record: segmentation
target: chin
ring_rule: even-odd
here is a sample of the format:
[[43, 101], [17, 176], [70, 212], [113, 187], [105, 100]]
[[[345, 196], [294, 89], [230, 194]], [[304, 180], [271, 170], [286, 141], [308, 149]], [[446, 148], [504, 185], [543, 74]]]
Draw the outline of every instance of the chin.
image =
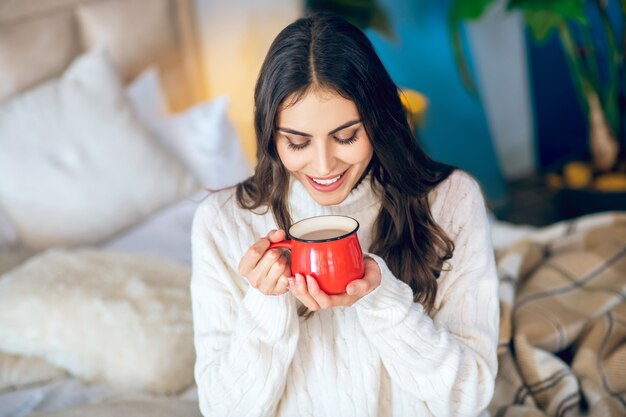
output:
[[318, 204], [322, 206], [332, 206], [337, 205], [344, 201], [345, 199], [346, 198], [343, 198], [339, 199], [322, 199], [324, 200], [319, 199], [315, 199]]
[[323, 194], [314, 189], [310, 188], [309, 193], [312, 197], [319, 205], [326, 206], [330, 206], [337, 205], [341, 203], [348, 197], [348, 193], [346, 193], [342, 190], [336, 190], [336, 192], [325, 194]]

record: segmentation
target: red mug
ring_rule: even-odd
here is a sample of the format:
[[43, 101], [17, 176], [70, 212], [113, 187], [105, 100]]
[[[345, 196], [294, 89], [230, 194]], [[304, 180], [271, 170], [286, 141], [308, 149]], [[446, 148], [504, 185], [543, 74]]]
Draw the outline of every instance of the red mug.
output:
[[291, 270], [292, 274], [310, 275], [315, 278], [320, 288], [327, 294], [340, 294], [345, 293], [347, 284], [353, 280], [363, 278], [364, 272], [363, 253], [356, 233], [360, 224], [352, 217], [335, 215], [326, 215], [303, 219], [293, 224], [289, 229], [289, 235], [292, 239], [270, 244], [270, 249], [277, 248], [283, 248], [291, 250]]

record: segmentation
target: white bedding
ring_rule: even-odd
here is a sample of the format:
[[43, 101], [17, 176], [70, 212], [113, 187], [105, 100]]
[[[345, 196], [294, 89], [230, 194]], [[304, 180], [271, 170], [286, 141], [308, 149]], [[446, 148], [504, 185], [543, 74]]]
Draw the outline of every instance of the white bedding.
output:
[[[25, 386], [20, 389], [0, 393], [0, 416], [4, 417], [45, 416], [134, 416], [183, 416], [187, 417], [200, 416], [197, 405], [197, 395], [195, 386], [191, 387], [183, 393], [174, 397], [156, 396], [141, 392], [136, 392], [110, 386], [106, 384], [88, 384], [78, 379], [66, 377], [40, 384]], [[94, 406], [99, 406], [97, 415], [85, 412]], [[160, 415], [156, 412], [164, 407]]]
[[[80, 273], [91, 274], [83, 282], [77, 276], [75, 283], [63, 282], [63, 273], [46, 284], [49, 291], [37, 287], [36, 281], [29, 294], [36, 297], [31, 300], [40, 310], [39, 316], [28, 320], [29, 309], [23, 307], [28, 297], [13, 297], [14, 302], [0, 303], [0, 316], [8, 320], [1, 330], [20, 343], [4, 346], [5, 352], [0, 351], [0, 417], [19, 417], [37, 414], [41, 416], [75, 415], [88, 416], [146, 415], [155, 416], [199, 415], [192, 376], [193, 360], [188, 353], [193, 351], [191, 336], [179, 350], [161, 358], [165, 369], [183, 369], [187, 386], [168, 396], [154, 392], [169, 392], [169, 388], [140, 381], [141, 370], [130, 363], [117, 367], [117, 378], [101, 370], [92, 373], [99, 361], [115, 361], [114, 355], [136, 357], [130, 362], [141, 362], [136, 349], [125, 349], [124, 343], [134, 339], [130, 336], [108, 335], [116, 344], [116, 349], [98, 348], [103, 342], [92, 343], [91, 353], [102, 354], [100, 359], [95, 355], [80, 356], [79, 340], [83, 334], [105, 335], [105, 321], [95, 321], [92, 329], [80, 319], [93, 312], [89, 303], [103, 304], [103, 314], [118, 314], [109, 330], [127, 330], [131, 325], [119, 311], [138, 309], [129, 317], [138, 325], [134, 344], [139, 345], [144, 334], [150, 344], [156, 334], [148, 332], [141, 319], [153, 321], [153, 329], [165, 321], [173, 306], [158, 298], [130, 299], [134, 295], [151, 294], [149, 276], [137, 280], [133, 272], [127, 272], [127, 280], [103, 269], [95, 276], [95, 269], [82, 268]], [[196, 208], [208, 192], [202, 187], [224, 187], [240, 181], [251, 172], [234, 131], [227, 129], [230, 124], [225, 111], [226, 102], [222, 99], [198, 104], [192, 112], [170, 115], [155, 114], [150, 117], [165, 117], [178, 128], [166, 130], [173, 136], [159, 139], [179, 141], [178, 147], [196, 155], [196, 159], [181, 161], [191, 177], [201, 169], [206, 176], [196, 178], [195, 192], [190, 192], [186, 186], [172, 193], [158, 187], [144, 187], [146, 180], [164, 185], [176, 173], [170, 168], [156, 169], [141, 157], [125, 161], [120, 168], [118, 160], [98, 161], [98, 175], [103, 178], [112, 173], [125, 172], [126, 176], [110, 186], [146, 191], [146, 195], [132, 194], [143, 202], [159, 198], [168, 199], [166, 205], [153, 205], [140, 216], [127, 204], [108, 197], [113, 191], [94, 186], [92, 192], [102, 191], [97, 200], [85, 199], [86, 204], [106, 205], [95, 207], [120, 216], [128, 223], [120, 231], [120, 222], [110, 227], [86, 205], [79, 210], [84, 215], [70, 218], [48, 242], [55, 242], [54, 247], [69, 254], [80, 248], [109, 252], [123, 253], [133, 257], [154, 256], [164, 265], [169, 262], [190, 271], [191, 260], [190, 235], [192, 219]], [[0, 208], [0, 292], [0, 297], [13, 294], [22, 279], [9, 279], [27, 262], [40, 259], [48, 253], [48, 243], [36, 240], [25, 242], [20, 240], [18, 222], [5, 208]], [[15, 152], [15, 168], [21, 170], [20, 180], [33, 180], [27, 161], [36, 160], [38, 149], [44, 155], [54, 149], [55, 141], [42, 142], [20, 158], [20, 148], [14, 146], [28, 130], [17, 130], [11, 142], [3, 142]], [[68, 180], [81, 178], [88, 183], [94, 165], [84, 163], [66, 171]], [[70, 240], [63, 234], [76, 226], [100, 231], [113, 237], [103, 241], [89, 231]], [[60, 208], [68, 199], [63, 195], [79, 193], [69, 181], [63, 184], [65, 191], [48, 197]], [[165, 149], [149, 126], [144, 125], [146, 146]], [[47, 224], [45, 216], [36, 223], [22, 218], [22, 231], [25, 227], [36, 232], [39, 224]], [[24, 334], [43, 334], [50, 332], [46, 337], [29, 345], [23, 338]], [[105, 130], [109, 118], [94, 119], [93, 131]], [[45, 264], [29, 274], [21, 271], [25, 281], [47, 271]], [[81, 150], [70, 144], [61, 155], [81, 155]], [[41, 161], [50, 164], [51, 174], [55, 172], [56, 159], [41, 157]], [[106, 301], [117, 284], [121, 291], [115, 295], [119, 301]], [[123, 137], [119, 137], [117, 154], [126, 154]], [[172, 295], [171, 289], [155, 286], [151, 291]], [[94, 148], [105, 146], [105, 138], [93, 143]], [[13, 356], [6, 353], [37, 355], [38, 359], [22, 356]], [[44, 195], [43, 191], [31, 190], [31, 196]], [[175, 291], [188, 293], [184, 284]], [[151, 314], [141, 315], [141, 308], [150, 310]], [[78, 301], [67, 297], [82, 294]], [[84, 131], [82, 135], [87, 145], [89, 137]], [[69, 268], [73, 261], [68, 255], [66, 262]], [[109, 262], [107, 268], [115, 269], [115, 262]], [[129, 121], [133, 116], [128, 114], [122, 117]], [[135, 100], [134, 106], [146, 104]], [[20, 198], [18, 191], [10, 196]], [[121, 94], [116, 100], [126, 100]], [[184, 324], [190, 329], [190, 319]], [[99, 275], [100, 282], [92, 280]], [[15, 112], [23, 111], [13, 106]], [[150, 124], [144, 117], [143, 123]]]
[[[138, 416], [159, 414], [144, 414], [150, 409], [149, 404], [165, 398], [170, 400], [167, 407], [155, 407], [152, 411], [160, 410], [162, 416], [189, 415], [189, 410], [197, 410], [195, 384], [191, 386], [178, 395], [167, 397], [151, 394], [145, 391], [132, 390], [103, 383], [87, 383], [49, 365], [27, 358], [21, 361], [9, 360], [6, 355], [0, 354], [0, 379], [4, 378], [8, 386], [0, 383], [0, 417], [19, 417], [38, 414], [54, 416], [56, 410], [64, 410], [61, 415], [65, 415], [75, 408], [77, 415], [129, 415]], [[168, 206], [134, 227], [104, 243], [101, 248], [135, 254], [148, 254], [179, 263], [190, 267], [190, 228], [195, 209], [205, 195], [206, 191], [199, 191]], [[86, 414], [81, 414], [81, 406], [100, 404], [100, 409], [83, 410]], [[31, 363], [37, 368], [26, 372]], [[173, 402], [174, 398], [184, 400]]]
[[[163, 416], [174, 415], [192, 416], [189, 410], [197, 410], [195, 385], [190, 386], [181, 394], [171, 397], [167, 397], [169, 406], [157, 402], [165, 397], [138, 391], [133, 391], [103, 383], [90, 384], [69, 375], [65, 372], [39, 359], [13, 357], [0, 353], [0, 417], [19, 417], [31, 415], [55, 415], [56, 411], [63, 410], [62, 415], [67, 415], [74, 410], [79, 415], [120, 415], [121, 410], [127, 415], [139, 416], [144, 415], [156, 416], [159, 409]], [[190, 233], [193, 214], [203, 198], [207, 195], [207, 191], [200, 190], [171, 204], [155, 213], [146, 219], [102, 244], [102, 249], [133, 254], [151, 255], [187, 266], [191, 266], [191, 252]], [[29, 252], [13, 246], [0, 251], [0, 264], [4, 263], [4, 269], [0, 268], [0, 272], [11, 269], [29, 256]], [[100, 404], [101, 409], [80, 409], [84, 406]], [[150, 408], [149, 403], [157, 403], [160, 407]], [[152, 414], [145, 414], [147, 410], [152, 410]], [[182, 400], [172, 402], [174, 398]]]
[[[165, 354], [163, 369], [178, 365], [185, 374], [173, 395], [154, 394], [168, 391], [150, 383], [129, 388], [126, 382], [137, 383], [137, 367], [120, 361], [78, 378], [81, 369], [97, 369], [98, 353], [103, 363], [136, 351], [144, 335], [148, 344], [157, 339], [145, 329], [162, 330], [167, 322], [167, 311], [183, 311], [189, 326], [191, 310], [181, 296], [176, 308], [166, 297], [188, 293], [185, 283], [160, 287], [149, 279], [159, 273], [137, 274], [140, 269], [110, 261], [100, 271], [69, 255], [80, 249], [123, 253], [130, 257], [149, 255], [158, 258], [158, 266], [173, 262], [189, 274], [191, 221], [196, 207], [207, 192], [201, 189], [227, 187], [251, 174], [237, 134], [227, 116], [228, 97], [208, 98], [195, 31], [192, 1], [183, 0], [65, 0], [54, 2], [27, 1], [0, 9], [0, 49], [2, 81], [0, 88], [0, 283], [0, 316], [8, 320], [0, 328], [0, 342], [7, 343], [6, 331], [16, 344], [0, 349], [0, 417], [36, 415], [43, 416], [199, 416], [193, 380], [192, 337], [184, 342], [179, 354]], [[27, 261], [38, 260], [52, 247], [67, 254], [64, 271], [74, 272], [73, 282], [65, 281], [72, 274], [58, 273], [45, 285], [46, 263], [30, 272], [20, 269]], [[107, 331], [104, 321], [86, 317], [92, 305], [101, 305], [104, 316], [116, 317]], [[115, 350], [103, 345], [94, 335], [114, 340]], [[93, 355], [79, 356], [81, 337]], [[135, 335], [116, 336], [106, 331], [125, 332], [132, 328], [135, 319]], [[118, 378], [101, 371], [117, 366]], [[35, 335], [44, 339], [28, 344], [24, 337]], [[8, 354], [7, 350], [35, 355], [39, 358]], [[24, 295], [6, 298], [23, 285]], [[83, 264], [80, 269], [71, 269], [73, 260]], [[148, 78], [136, 77], [151, 67]], [[105, 55], [89, 53], [104, 48]], [[132, 312], [127, 322], [121, 312]], [[30, 297], [33, 309], [24, 308]]]
[[198, 205], [207, 194], [207, 191], [201, 190], [161, 210], [142, 222], [136, 225], [124, 233], [108, 241], [101, 246], [106, 249], [128, 253], [139, 253], [157, 256], [191, 266], [191, 248], [190, 231], [194, 212]]

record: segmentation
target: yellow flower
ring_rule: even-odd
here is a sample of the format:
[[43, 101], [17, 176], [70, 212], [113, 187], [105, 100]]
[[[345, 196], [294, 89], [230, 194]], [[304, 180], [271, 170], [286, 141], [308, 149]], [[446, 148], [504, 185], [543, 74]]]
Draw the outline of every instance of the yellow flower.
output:
[[588, 163], [574, 161], [576, 162], [571, 162], [565, 165], [563, 172], [565, 179], [567, 185], [572, 188], [584, 188], [590, 185], [592, 178], [593, 173], [591, 168]]
[[413, 131], [423, 123], [424, 117], [428, 104], [427, 98], [422, 94], [414, 90], [408, 89], [401, 89], [400, 96], [402, 103], [407, 110], [408, 120]]
[[626, 175], [623, 173], [609, 173], [601, 175], [597, 178], [595, 182], [596, 188], [603, 191], [614, 192], [622, 192], [626, 191]]

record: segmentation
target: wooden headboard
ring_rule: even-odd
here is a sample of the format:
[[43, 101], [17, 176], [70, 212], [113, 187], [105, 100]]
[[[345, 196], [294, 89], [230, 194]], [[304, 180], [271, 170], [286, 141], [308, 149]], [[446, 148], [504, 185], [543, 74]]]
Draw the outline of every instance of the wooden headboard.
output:
[[161, 77], [161, 84], [167, 95], [171, 111], [177, 111], [206, 98], [206, 89], [193, 15], [192, 0], [0, 0], [0, 102], [43, 81], [60, 75], [73, 59], [96, 44], [103, 44], [126, 83], [150, 65], [158, 66]]

